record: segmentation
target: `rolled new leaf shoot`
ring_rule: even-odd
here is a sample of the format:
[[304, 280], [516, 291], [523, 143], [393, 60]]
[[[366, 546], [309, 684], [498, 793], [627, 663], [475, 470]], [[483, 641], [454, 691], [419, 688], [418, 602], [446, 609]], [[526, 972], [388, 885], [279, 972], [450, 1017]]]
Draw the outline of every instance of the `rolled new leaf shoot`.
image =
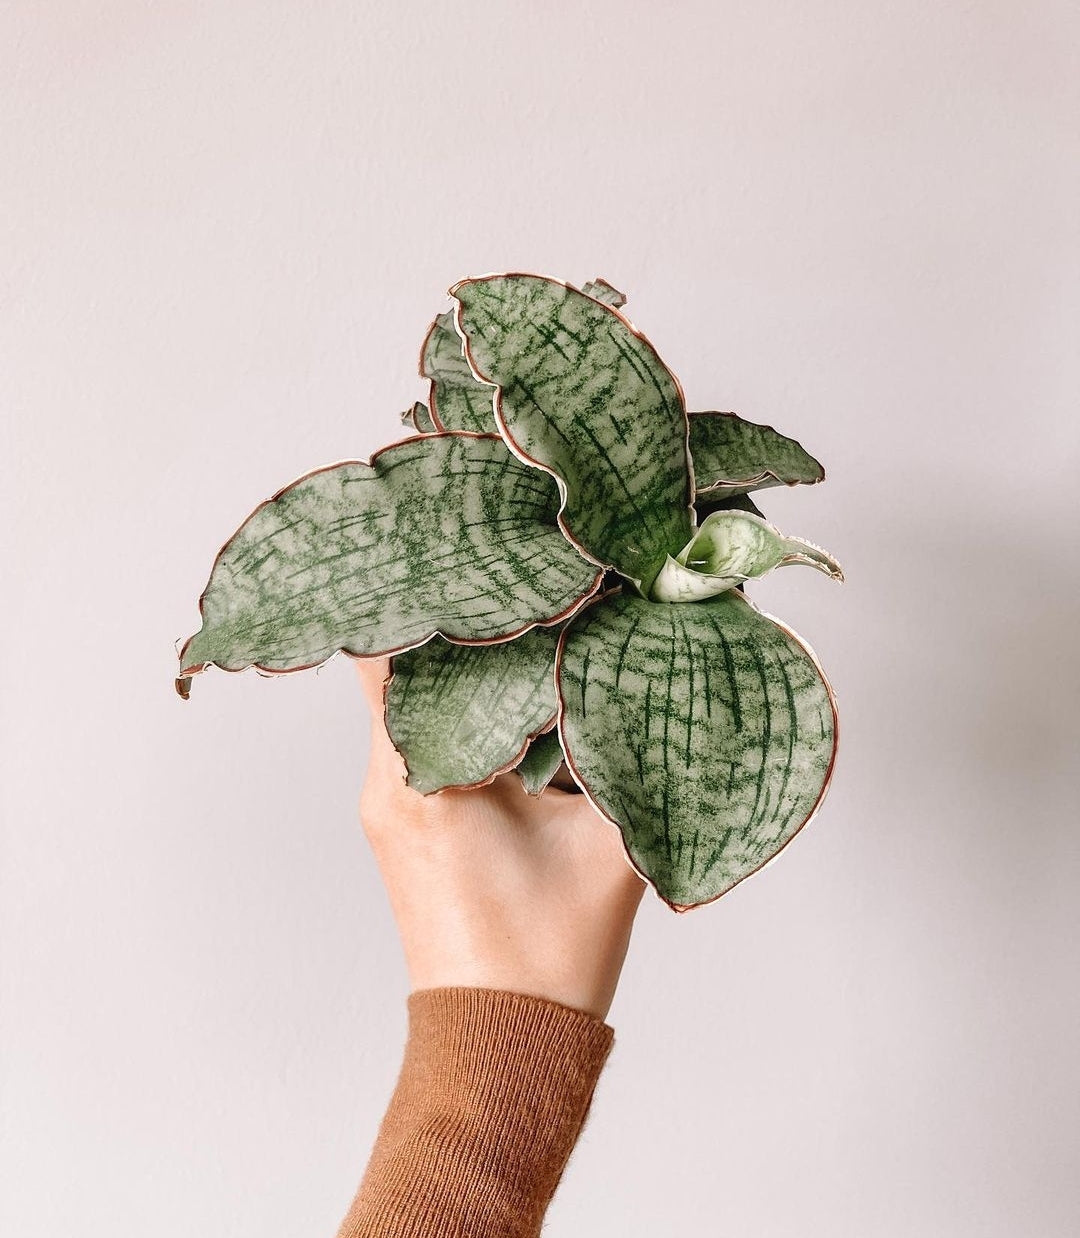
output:
[[702, 573], [722, 574], [733, 566], [737, 572], [741, 563], [746, 578], [759, 576], [774, 567], [792, 563], [804, 563], [815, 567], [836, 580], [843, 580], [843, 572], [836, 560], [822, 549], [803, 539], [785, 536], [761, 516], [734, 509], [715, 513], [704, 521], [694, 538], [677, 558], [680, 563]]
[[800, 538], [786, 536], [761, 517], [744, 511], [728, 510], [715, 512], [707, 517], [694, 537], [675, 558], [669, 556], [653, 588], [652, 599], [663, 602], [690, 602], [715, 596], [750, 580], [759, 578], [777, 567], [800, 564], [816, 568], [838, 581], [843, 581], [843, 572], [836, 560], [824, 550]]

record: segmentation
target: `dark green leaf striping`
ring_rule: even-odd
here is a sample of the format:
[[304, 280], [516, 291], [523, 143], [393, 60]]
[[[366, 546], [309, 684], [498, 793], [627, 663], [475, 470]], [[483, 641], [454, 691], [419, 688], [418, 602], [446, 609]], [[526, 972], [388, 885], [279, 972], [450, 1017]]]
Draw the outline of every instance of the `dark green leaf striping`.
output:
[[447, 311], [436, 318], [426, 336], [421, 351], [420, 372], [430, 383], [429, 406], [436, 428], [480, 432], [492, 432], [496, 430], [493, 412], [494, 387], [480, 381], [472, 372], [464, 355], [463, 343], [455, 328], [453, 311]]
[[334, 466], [303, 478], [257, 509], [220, 553], [201, 603], [204, 624], [181, 655], [184, 675], [211, 663], [232, 670], [254, 665], [277, 671], [316, 665], [341, 648], [358, 655], [388, 652], [418, 644], [437, 632], [460, 641], [504, 640], [536, 624], [558, 622], [599, 585], [600, 574], [576, 552], [554, 523], [559, 500], [554, 482], [512, 458], [497, 435], [442, 434], [403, 442], [378, 453], [371, 464], [356, 462]]
[[771, 427], [754, 423], [728, 412], [690, 413], [690, 452], [693, 463], [696, 491], [699, 500], [707, 498], [710, 502], [760, 489], [782, 485], [813, 484], [822, 481], [825, 475], [823, 466], [795, 440], [781, 434]]
[[515, 762], [532, 736], [551, 724], [555, 712], [554, 661], [559, 629], [536, 628], [514, 640], [487, 646], [459, 646], [438, 638], [395, 657], [386, 696], [386, 724], [392, 740], [406, 762], [409, 785], [426, 794], [450, 786], [480, 785]]
[[566, 487], [561, 520], [565, 529], [591, 556], [648, 589], [669, 552], [675, 555], [691, 537], [686, 418], [679, 386], [651, 346], [614, 310], [556, 281], [524, 274], [464, 281], [451, 291], [460, 303], [458, 320], [474, 370], [499, 386], [496, 415], [502, 432], [517, 452], [558, 476]]
[[560, 728], [564, 750], [594, 802], [621, 827], [630, 856], [667, 902], [681, 909], [712, 900], [758, 869], [792, 839], [820, 802], [831, 771], [835, 745], [835, 717], [831, 693], [814, 658], [794, 635], [752, 607], [739, 593], [730, 592], [699, 603], [664, 605], [626, 593], [601, 600], [571, 621], [564, 636], [557, 673], [561, 705]]

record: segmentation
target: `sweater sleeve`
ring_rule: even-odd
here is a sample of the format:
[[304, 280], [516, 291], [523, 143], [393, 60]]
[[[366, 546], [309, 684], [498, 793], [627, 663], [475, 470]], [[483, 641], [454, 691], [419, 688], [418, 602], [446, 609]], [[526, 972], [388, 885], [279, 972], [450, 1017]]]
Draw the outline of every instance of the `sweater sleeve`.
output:
[[543, 1218], [585, 1120], [597, 1079], [613, 1043], [613, 1029], [593, 1016], [540, 998], [480, 988], [442, 988], [418, 991], [409, 998], [409, 1031], [403, 1066], [357, 1196], [337, 1238], [528, 1238], [539, 1234]]

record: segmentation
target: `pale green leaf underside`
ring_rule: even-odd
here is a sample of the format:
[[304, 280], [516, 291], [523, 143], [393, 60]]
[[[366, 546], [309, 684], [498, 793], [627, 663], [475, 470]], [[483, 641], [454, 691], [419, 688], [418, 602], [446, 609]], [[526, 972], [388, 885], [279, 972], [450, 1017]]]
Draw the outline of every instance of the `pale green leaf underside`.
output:
[[555, 713], [554, 662], [559, 629], [536, 628], [512, 641], [486, 646], [453, 645], [439, 638], [393, 658], [393, 674], [386, 693], [386, 724], [392, 740], [406, 762], [409, 785], [426, 794], [446, 787], [479, 785], [516, 762], [530, 738], [551, 723]]
[[824, 480], [824, 468], [797, 441], [781, 434], [771, 427], [747, 421], [733, 413], [705, 412], [690, 414], [690, 452], [693, 463], [697, 496], [718, 499], [778, 485], [813, 484]]
[[542, 734], [533, 739], [515, 771], [519, 776], [528, 795], [539, 796], [545, 790], [563, 762], [563, 754], [556, 729]]
[[510, 275], [463, 281], [451, 291], [460, 304], [458, 321], [475, 371], [500, 386], [496, 416], [512, 449], [558, 476], [566, 489], [561, 524], [589, 555], [648, 590], [666, 555], [680, 549], [691, 536], [690, 489], [686, 444], [686, 419], [679, 387], [652, 347], [614, 310], [560, 283], [535, 276]]
[[422, 376], [431, 381], [429, 402], [436, 429], [494, 433], [496, 429], [493, 412], [494, 387], [478, 380], [465, 360], [463, 343], [455, 328], [453, 311], [447, 311], [435, 319], [422, 345], [420, 369]]
[[621, 828], [630, 857], [666, 901], [680, 909], [716, 899], [776, 855], [810, 817], [823, 796], [831, 770], [837, 728], [831, 694], [812, 656], [796, 637], [753, 608], [738, 592], [691, 604], [659, 604], [625, 593], [593, 605], [572, 621], [566, 634], [558, 672], [562, 743], [580, 781], [596, 805]]
[[357, 654], [387, 653], [414, 645], [437, 633], [463, 641], [504, 640], [535, 624], [552, 624], [570, 613], [599, 583], [598, 571], [578, 554], [556, 526], [557, 490], [551, 478], [514, 460], [499, 437], [448, 434], [408, 440], [377, 453], [371, 464], [350, 461], [306, 476], [257, 509], [220, 553], [201, 603], [203, 626], [182, 653], [182, 675], [211, 663], [233, 671], [253, 664], [272, 671], [315, 666], [340, 649]]
[[749, 580], [759, 578], [777, 567], [791, 565], [811, 566], [841, 582], [844, 575], [838, 562], [824, 550], [802, 539], [786, 536], [762, 517], [745, 511], [729, 509], [714, 512], [706, 518], [688, 545], [675, 557], [669, 556], [652, 589], [653, 600], [664, 602], [691, 602], [714, 596]]

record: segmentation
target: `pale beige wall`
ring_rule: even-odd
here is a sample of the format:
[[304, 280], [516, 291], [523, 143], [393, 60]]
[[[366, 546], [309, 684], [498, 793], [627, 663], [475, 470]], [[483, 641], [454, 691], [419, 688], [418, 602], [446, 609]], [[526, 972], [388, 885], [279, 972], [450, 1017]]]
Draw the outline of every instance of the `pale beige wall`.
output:
[[347, 666], [276, 682], [208, 674], [186, 707], [171, 692], [173, 641], [189, 633], [213, 550], [252, 505], [305, 468], [374, 449], [397, 433], [397, 412], [421, 393], [414, 358], [425, 325], [455, 277], [509, 267], [615, 281], [698, 407], [734, 408], [798, 434], [829, 466], [827, 487], [769, 498], [777, 522], [836, 551], [849, 571], [843, 590], [805, 572], [763, 582], [755, 596], [811, 639], [834, 676], [843, 709], [842, 758], [825, 812], [779, 863], [713, 908], [678, 920], [653, 900], [645, 907], [613, 1018], [619, 1042], [549, 1225], [551, 1234], [631, 1237], [693, 1232], [754, 1238], [1065, 1238], [1080, 1232], [1077, 761], [1080, 232], [1080, 11], [1073, 2], [685, 3], [9, 3], [0, 6], [0, 401], [3, 405], [0, 966], [0, 1232], [13, 1238], [329, 1235], [352, 1190], [398, 1064], [405, 981], [386, 904], [353, 816], [367, 733]]

